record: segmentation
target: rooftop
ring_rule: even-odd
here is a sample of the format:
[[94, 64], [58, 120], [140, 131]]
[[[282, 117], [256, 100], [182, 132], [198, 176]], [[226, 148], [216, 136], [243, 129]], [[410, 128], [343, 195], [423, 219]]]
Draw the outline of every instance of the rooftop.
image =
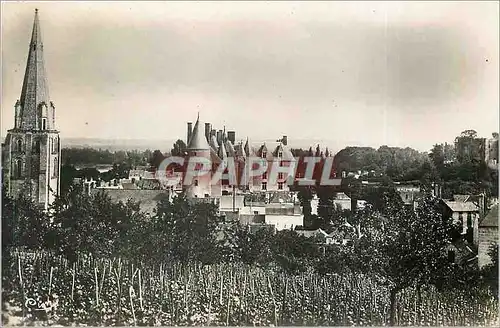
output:
[[473, 203], [469, 202], [451, 201], [446, 201], [445, 199], [444, 203], [454, 212], [479, 212], [479, 207]]
[[492, 207], [488, 213], [484, 218], [479, 225], [479, 227], [498, 227], [498, 210], [499, 212], [498, 204], [497, 204]]

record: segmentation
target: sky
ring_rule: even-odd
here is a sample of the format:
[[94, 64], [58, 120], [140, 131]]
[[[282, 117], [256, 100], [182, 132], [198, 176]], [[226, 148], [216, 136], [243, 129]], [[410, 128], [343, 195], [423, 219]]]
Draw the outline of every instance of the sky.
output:
[[325, 143], [368, 146], [390, 145], [428, 150], [436, 143], [451, 142], [462, 130], [473, 129], [486, 138], [499, 129], [499, 5], [498, 1], [482, 2], [371, 2], [83, 2], [1, 2], [1, 59], [2, 63], [1, 126], [2, 137], [13, 126], [14, 104], [20, 96], [35, 8], [38, 8], [51, 98], [56, 106], [56, 124], [63, 138], [175, 139], [186, 137], [186, 121], [195, 121], [198, 111], [202, 122], [211, 122], [215, 127], [235, 130], [237, 139], [275, 139], [287, 134], [291, 147], [295, 140], [319, 140]]

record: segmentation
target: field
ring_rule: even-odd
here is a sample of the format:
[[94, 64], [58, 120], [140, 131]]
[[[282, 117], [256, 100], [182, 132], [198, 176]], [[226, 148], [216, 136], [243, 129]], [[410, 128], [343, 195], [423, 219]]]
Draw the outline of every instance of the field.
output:
[[[194, 325], [250, 326], [331, 325], [346, 326], [387, 325], [389, 318], [389, 294], [388, 289], [368, 277], [357, 275], [333, 276], [321, 276], [312, 273], [296, 276], [279, 273], [274, 270], [243, 266], [239, 264], [203, 266], [199, 265], [183, 266], [173, 265], [143, 266], [118, 260], [98, 260], [90, 257], [80, 258], [75, 264], [70, 264], [64, 259], [44, 253], [18, 253], [13, 256], [10, 267], [4, 267], [3, 286], [3, 314], [9, 325], [21, 325], [29, 323], [67, 325], [146, 325], [179, 326]], [[423, 325], [427, 326], [446, 325], [492, 325], [498, 321], [498, 303], [490, 293], [466, 294], [458, 292], [441, 293], [432, 288], [422, 288], [419, 298], [415, 289], [406, 289], [397, 296], [397, 321], [399, 325]]]

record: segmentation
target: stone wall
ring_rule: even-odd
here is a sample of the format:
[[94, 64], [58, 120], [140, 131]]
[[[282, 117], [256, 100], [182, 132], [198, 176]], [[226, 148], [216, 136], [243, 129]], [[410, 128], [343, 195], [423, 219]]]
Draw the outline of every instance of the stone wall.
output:
[[488, 254], [489, 249], [491, 245], [498, 242], [498, 227], [479, 227], [479, 234], [478, 257], [478, 263], [480, 268], [492, 262]]

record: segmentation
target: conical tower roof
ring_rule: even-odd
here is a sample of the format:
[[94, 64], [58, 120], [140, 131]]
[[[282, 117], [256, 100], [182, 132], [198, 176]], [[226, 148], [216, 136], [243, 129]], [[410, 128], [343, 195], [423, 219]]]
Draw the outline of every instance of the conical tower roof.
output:
[[[21, 128], [28, 129], [33, 129], [37, 128], [37, 120], [42, 109], [42, 116], [46, 118], [46, 129], [54, 129], [54, 113], [51, 107], [48, 84], [45, 68], [43, 52], [43, 46], [38, 11], [36, 8], [30, 45], [29, 49], [27, 62], [20, 99], [21, 110], [20, 114]], [[45, 103], [46, 109], [41, 108]], [[39, 122], [38, 127], [42, 127]]]
[[210, 147], [207, 140], [204, 134], [205, 133], [200, 132], [200, 125], [204, 125], [200, 122], [199, 117], [199, 113], [197, 119], [197, 120], [193, 128], [192, 134], [187, 149], [190, 150], [210, 150]]
[[225, 143], [226, 142], [222, 141], [219, 148], [218, 153], [219, 158], [224, 159], [225, 159], [229, 156], [227, 156], [226, 146], [225, 148]]
[[215, 152], [217, 152], [219, 147], [218, 146], [217, 137], [214, 135], [212, 135], [210, 141], [210, 145]]

